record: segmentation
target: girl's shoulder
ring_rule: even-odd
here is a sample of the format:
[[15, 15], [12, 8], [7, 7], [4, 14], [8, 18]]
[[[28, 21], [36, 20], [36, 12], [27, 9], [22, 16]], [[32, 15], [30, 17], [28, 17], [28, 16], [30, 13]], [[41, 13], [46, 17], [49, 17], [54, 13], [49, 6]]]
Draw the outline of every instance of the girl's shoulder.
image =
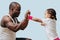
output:
[[56, 20], [54, 19], [47, 18], [43, 20], [45, 21], [43, 22], [50, 23], [56, 23]]

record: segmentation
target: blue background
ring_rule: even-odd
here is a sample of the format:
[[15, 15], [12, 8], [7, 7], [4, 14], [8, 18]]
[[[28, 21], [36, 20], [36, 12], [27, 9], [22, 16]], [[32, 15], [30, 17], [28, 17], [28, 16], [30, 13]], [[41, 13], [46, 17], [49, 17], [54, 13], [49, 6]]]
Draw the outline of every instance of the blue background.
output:
[[[44, 13], [47, 8], [54, 8], [56, 10], [57, 14], [57, 20], [58, 18], [57, 23], [57, 27], [56, 25], [58, 35], [60, 38], [60, 32], [59, 34], [60, 30], [60, 16], [59, 18], [60, 14], [60, 0], [0, 0], [0, 21], [1, 19], [4, 15], [8, 14], [9, 10], [9, 4], [14, 1], [15, 1], [21, 4], [21, 13], [19, 17], [18, 18], [19, 21], [22, 21], [24, 19], [24, 15], [28, 9], [29, 10], [31, 11], [31, 15], [38, 18], [44, 18]], [[29, 23], [29, 24], [25, 30], [21, 30], [16, 33], [16, 37], [18, 37], [31, 38], [33, 40], [47, 40], [46, 32], [43, 30], [45, 30], [44, 27], [41, 26], [40, 23], [35, 22], [30, 20]]]

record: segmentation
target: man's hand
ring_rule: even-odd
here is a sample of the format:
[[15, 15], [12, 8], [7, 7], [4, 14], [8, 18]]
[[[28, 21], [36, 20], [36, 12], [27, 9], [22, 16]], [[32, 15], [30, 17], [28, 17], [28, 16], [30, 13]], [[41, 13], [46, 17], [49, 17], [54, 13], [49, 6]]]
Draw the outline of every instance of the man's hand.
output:
[[19, 26], [21, 27], [18, 29], [24, 30], [27, 26], [29, 21], [28, 18], [29, 14], [30, 16], [30, 11], [28, 10], [25, 15], [25, 19], [21, 22], [20, 22]]
[[29, 20], [28, 19], [28, 15], [29, 16], [31, 12], [28, 10], [25, 15], [25, 19]]

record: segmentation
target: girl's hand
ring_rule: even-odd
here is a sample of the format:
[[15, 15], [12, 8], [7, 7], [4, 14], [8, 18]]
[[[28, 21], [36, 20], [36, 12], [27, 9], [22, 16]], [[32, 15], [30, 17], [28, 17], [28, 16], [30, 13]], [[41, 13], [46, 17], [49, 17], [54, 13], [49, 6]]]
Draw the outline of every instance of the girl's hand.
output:
[[46, 24], [45, 23], [41, 23], [42, 26], [46, 26]]

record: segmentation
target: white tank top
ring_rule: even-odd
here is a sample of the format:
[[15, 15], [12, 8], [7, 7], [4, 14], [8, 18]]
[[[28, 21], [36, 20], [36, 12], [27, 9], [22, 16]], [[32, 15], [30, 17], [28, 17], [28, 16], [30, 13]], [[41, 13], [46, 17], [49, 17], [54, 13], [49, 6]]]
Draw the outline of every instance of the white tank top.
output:
[[[0, 40], [16, 40], [16, 33], [7, 28], [5, 28], [1, 27], [1, 23], [0, 25]], [[14, 23], [15, 23], [11, 16], [9, 15], [8, 15], [11, 19], [13, 22]], [[17, 19], [16, 22], [17, 24]], [[15, 17], [15, 19], [16, 19], [16, 18]]]
[[56, 21], [57, 20], [48, 18], [43, 21], [46, 23], [45, 30], [48, 37], [48, 40], [53, 40], [58, 37], [56, 30]]

